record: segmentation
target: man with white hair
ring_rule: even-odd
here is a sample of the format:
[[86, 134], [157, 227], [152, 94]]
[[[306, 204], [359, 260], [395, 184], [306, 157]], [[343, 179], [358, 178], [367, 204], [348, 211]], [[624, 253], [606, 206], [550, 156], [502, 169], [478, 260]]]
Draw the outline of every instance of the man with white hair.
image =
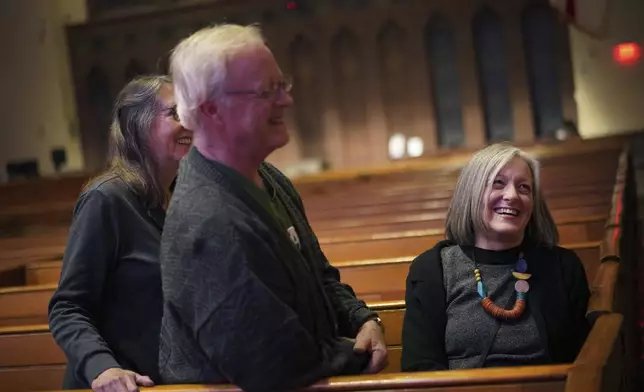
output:
[[252, 26], [222, 25], [201, 30], [182, 41], [173, 51], [170, 65], [175, 87], [176, 102], [182, 125], [194, 132], [192, 148], [182, 163], [163, 231], [161, 257], [164, 303], [159, 361], [163, 383], [233, 383], [247, 391], [280, 391], [304, 386], [330, 376], [381, 371], [387, 363], [387, 353], [379, 317], [358, 299], [350, 287], [340, 282], [338, 270], [331, 266], [323, 254], [306, 218], [301, 199], [291, 183], [279, 170], [264, 161], [270, 153], [286, 144], [289, 138], [283, 119], [284, 110], [293, 103], [289, 93], [291, 85], [284, 77], [258, 29]]

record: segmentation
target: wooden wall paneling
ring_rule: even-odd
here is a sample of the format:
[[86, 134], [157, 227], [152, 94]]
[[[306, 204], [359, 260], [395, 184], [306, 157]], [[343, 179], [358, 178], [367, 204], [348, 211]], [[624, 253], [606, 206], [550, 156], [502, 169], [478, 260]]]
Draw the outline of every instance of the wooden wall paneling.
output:
[[338, 106], [338, 110], [341, 123], [341, 131], [342, 144], [340, 152], [343, 156], [343, 164], [348, 167], [359, 165], [366, 146], [370, 145], [366, 139], [368, 135], [365, 131], [367, 125], [365, 87], [366, 83], [364, 70], [363, 49], [357, 35], [347, 27], [342, 27], [335, 35], [331, 42], [331, 65], [334, 76], [335, 100]]
[[298, 34], [291, 43], [288, 49], [290, 69], [294, 84], [292, 94], [295, 104], [293, 111], [300, 147], [302, 158], [310, 158], [325, 159], [324, 147], [325, 143], [321, 116], [322, 110], [319, 91], [321, 70], [318, 69], [319, 62], [318, 55], [319, 50], [315, 43], [302, 34]]
[[385, 10], [372, 10], [368, 13], [354, 14], [355, 22], [358, 28], [363, 51], [361, 53], [363, 57], [364, 87], [366, 118], [364, 135], [367, 135], [362, 147], [356, 146], [356, 150], [362, 149], [361, 157], [355, 166], [360, 167], [383, 165], [388, 162], [388, 139], [387, 120], [382, 92], [383, 81], [381, 77], [381, 66], [379, 59], [377, 38], [378, 32], [390, 13]]
[[483, 111], [483, 106], [481, 101], [480, 84], [476, 69], [473, 65], [476, 63], [476, 59], [470, 21], [473, 17], [474, 5], [471, 0], [459, 0], [444, 4], [446, 12], [455, 27], [456, 41], [458, 53], [457, 67], [459, 71], [461, 84], [461, 94], [463, 113], [463, 125], [465, 133], [465, 148], [479, 148], [485, 144], [485, 133]]
[[413, 120], [412, 128], [414, 135], [421, 137], [424, 143], [424, 155], [430, 155], [438, 149], [438, 142], [434, 102], [431, 92], [431, 84], [428, 60], [426, 53], [424, 38], [424, 28], [430, 14], [436, 11], [437, 6], [434, 2], [414, 3], [407, 11], [408, 21], [407, 21], [409, 57], [408, 65], [409, 81], [410, 109]]
[[515, 142], [523, 144], [529, 144], [535, 142], [535, 133], [529, 83], [526, 68], [526, 61], [521, 26], [521, 20], [519, 16], [524, 5], [525, 1], [515, 1], [496, 9], [503, 17], [506, 30], [506, 39], [508, 50], [508, 62], [511, 100], [513, 107], [513, 113], [515, 137], [514, 138]]
[[493, 7], [482, 5], [474, 11], [470, 24], [473, 39], [476, 62], [475, 66], [478, 78], [485, 123], [485, 142], [513, 141], [515, 134], [511, 96], [510, 91], [512, 87], [509, 78], [508, 50], [505, 38], [507, 31], [502, 15]]
[[441, 11], [437, 10], [430, 15], [423, 29], [423, 39], [427, 61], [427, 72], [431, 81], [430, 89], [434, 104], [435, 114], [436, 132], [438, 143], [441, 149], [457, 148], [466, 144], [466, 136], [464, 128], [462, 88], [462, 82], [459, 67], [456, 66], [459, 56], [454, 23], [444, 15]]
[[383, 105], [383, 112], [385, 119], [387, 131], [387, 140], [394, 134], [402, 134], [408, 137], [412, 134], [411, 121], [408, 111], [409, 106], [408, 93], [407, 50], [407, 33], [395, 21], [388, 19], [378, 32], [376, 38], [380, 85], [380, 89]]

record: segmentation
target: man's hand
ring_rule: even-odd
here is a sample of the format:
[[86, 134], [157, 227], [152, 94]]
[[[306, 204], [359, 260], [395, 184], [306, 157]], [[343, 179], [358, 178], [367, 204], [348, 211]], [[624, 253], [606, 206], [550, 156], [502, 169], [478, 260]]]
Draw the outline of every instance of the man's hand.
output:
[[382, 329], [376, 321], [371, 320], [365, 323], [360, 329], [357, 335], [354, 350], [358, 352], [367, 352], [371, 353], [371, 359], [364, 373], [377, 373], [384, 369], [388, 364], [388, 356], [387, 349]]
[[102, 373], [92, 382], [91, 387], [94, 392], [138, 392], [139, 390], [138, 385], [149, 387], [154, 386], [153, 382], [149, 377], [140, 375], [134, 372], [117, 368], [111, 368], [106, 370]]

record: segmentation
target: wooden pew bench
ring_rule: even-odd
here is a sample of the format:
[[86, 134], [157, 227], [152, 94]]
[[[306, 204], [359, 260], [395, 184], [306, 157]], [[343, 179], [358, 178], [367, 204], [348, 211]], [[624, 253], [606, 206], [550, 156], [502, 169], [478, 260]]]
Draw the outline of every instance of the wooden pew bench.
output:
[[0, 237], [0, 254], [10, 251], [34, 247], [51, 246], [55, 246], [67, 243], [66, 242], [69, 231], [69, 226], [63, 227], [56, 227], [33, 232], [34, 233], [17, 236]]
[[[450, 187], [452, 188], [440, 190], [428, 188], [416, 191], [390, 195], [379, 195], [368, 192], [345, 195], [339, 194], [317, 199], [302, 197], [306, 209], [311, 211], [316, 210], [322, 211], [333, 210], [340, 208], [352, 208], [385, 204], [430, 201], [438, 199], [450, 199], [453, 193], [454, 186]], [[575, 187], [575, 191], [582, 194], [589, 194], [602, 193], [611, 189], [614, 184], [614, 179], [599, 182], [595, 182], [582, 186]], [[548, 200], [558, 197], [565, 196], [571, 191], [562, 186], [558, 188], [543, 189], [544, 197]]]
[[[374, 301], [403, 299], [405, 279], [413, 256], [384, 260], [378, 259], [374, 260], [346, 262], [334, 262], [333, 264], [339, 268], [343, 281], [351, 285], [359, 297], [369, 300]], [[0, 289], [0, 326], [11, 326], [47, 323], [47, 307], [50, 299], [56, 287], [56, 283], [47, 285], [15, 287]], [[600, 255], [600, 242], [590, 242], [579, 244], [570, 244], [566, 246], [575, 251], [583, 262], [589, 279], [593, 278], [599, 265]]]
[[[63, 353], [53, 340], [50, 333], [41, 329], [45, 326], [32, 326], [33, 331], [23, 330], [12, 331], [0, 329], [0, 385], [19, 385], [23, 387], [32, 385], [35, 380], [29, 380], [41, 374], [46, 374], [45, 380], [39, 380], [36, 388], [53, 389], [61, 385], [66, 359]], [[382, 372], [386, 374], [400, 372], [402, 324], [404, 313], [404, 301], [395, 303], [384, 303], [372, 307], [378, 310], [386, 329], [386, 340], [388, 345], [389, 359], [389, 366]], [[19, 349], [19, 354], [11, 354]]]
[[[0, 327], [0, 353], [15, 351], [17, 346], [23, 348], [19, 356], [8, 355], [4, 356], [0, 355], [0, 385], [14, 385], [16, 390], [39, 389], [52, 389], [61, 384], [64, 368], [64, 355], [53, 341], [45, 324], [37, 327], [29, 326], [22, 328], [8, 328], [3, 331]], [[404, 301], [391, 301], [384, 303], [374, 303], [370, 306], [378, 310], [386, 329], [385, 337], [390, 350], [390, 365], [385, 371], [392, 372], [397, 371], [400, 362], [402, 321], [404, 316]], [[616, 272], [602, 267], [601, 271], [609, 271], [600, 274], [602, 282], [593, 289], [593, 293], [601, 293], [602, 297], [608, 298], [608, 304], [613, 295], [610, 286], [616, 279]], [[619, 265], [610, 252], [603, 256], [610, 260], [601, 265], [615, 267]], [[448, 385], [433, 380], [431, 385], [444, 388]], [[611, 307], [604, 302], [595, 300], [594, 306]], [[593, 281], [592, 275], [597, 273], [586, 268], [589, 280]], [[595, 254], [595, 260], [599, 260], [599, 256]], [[513, 368], [511, 374], [516, 374]], [[575, 390], [566, 392], [579, 392]], [[586, 257], [579, 255], [582, 259]]]
[[[462, 167], [461, 166], [452, 170], [420, 170], [413, 172], [401, 172], [385, 175], [375, 172], [362, 174], [337, 181], [329, 181], [328, 177], [334, 173], [323, 173], [317, 176], [298, 178], [293, 181], [299, 192], [305, 198], [323, 198], [338, 195], [369, 191], [379, 195], [402, 193], [428, 187], [436, 189], [452, 185], [456, 182]], [[618, 163], [619, 156], [616, 155], [590, 161], [564, 162], [554, 165], [544, 161], [541, 166], [541, 179], [546, 188], [555, 185], [564, 183], [572, 185], [576, 185], [591, 181], [601, 181], [607, 179], [613, 179]], [[574, 161], [577, 157], [571, 157]]]
[[[339, 269], [343, 281], [351, 285], [358, 296], [365, 301], [386, 301], [404, 299], [405, 283], [411, 262], [416, 257], [415, 256], [380, 259], [340, 262], [332, 264]], [[600, 241], [564, 245], [568, 248], [574, 250], [582, 261], [587, 276], [590, 282], [594, 278], [601, 263], [600, 258]]]
[[[395, 258], [402, 256], [416, 256], [433, 247], [436, 243], [444, 238], [444, 229], [429, 229], [413, 231], [378, 233], [370, 235], [361, 235], [333, 238], [318, 238], [321, 248], [329, 260], [336, 262], [371, 259]], [[586, 233], [586, 238], [598, 239], [602, 236], [595, 237], [600, 223], [599, 221], [593, 221], [589, 226], [575, 224], [558, 226], [562, 238], [571, 239], [583, 238]]]
[[64, 253], [65, 245], [49, 246], [31, 248], [27, 248], [19, 250], [10, 250], [0, 254], [0, 287], [14, 286], [26, 284], [26, 266], [32, 263], [42, 261], [54, 261], [61, 260]]
[[[468, 160], [469, 156], [456, 167], [448, 169], [438, 166], [432, 168], [428, 167], [409, 167], [404, 170], [397, 170], [391, 167], [384, 170], [351, 171], [347, 173], [337, 173], [329, 172], [297, 179], [294, 182], [301, 195], [308, 197], [326, 197], [343, 192], [391, 189], [396, 191], [400, 189], [407, 190], [420, 185], [427, 185], [440, 186], [446, 183], [454, 182], [460, 173], [461, 168]], [[574, 181], [592, 178], [599, 179], [614, 175], [617, 165], [619, 152], [612, 152], [608, 154], [598, 154], [594, 157], [569, 155], [561, 159], [550, 159], [541, 162], [541, 172], [544, 182], [570, 179]]]
[[48, 285], [28, 286], [5, 288], [0, 289], [0, 327], [7, 326], [19, 326], [48, 323], [47, 312], [48, 303], [57, 285], [55, 284]]
[[[401, 391], [484, 392], [600, 392], [602, 379], [610, 381], [604, 385], [606, 391], [619, 391], [619, 375], [610, 378], [609, 370], [619, 369], [621, 348], [619, 338], [622, 317], [617, 314], [605, 314], [598, 319], [576, 360], [570, 364], [563, 364], [504, 368], [506, 367], [480, 369], [386, 374], [333, 377], [303, 389], [302, 392], [363, 391]], [[240, 388], [230, 385], [173, 385], [141, 389], [148, 392], [241, 392]], [[43, 384], [43, 379], [33, 380], [41, 373], [23, 371], [23, 383], [16, 382], [16, 377], [7, 377], [6, 371], [0, 369], [0, 383], [9, 386], [16, 391], [26, 390], [31, 386], [24, 383]], [[60, 368], [54, 366], [50, 372], [48, 382], [55, 382], [55, 374]], [[36, 369], [44, 374], [44, 369]], [[27, 373], [34, 373], [30, 378]]]
[[[446, 210], [438, 212], [411, 214], [368, 216], [351, 219], [343, 219], [320, 221], [311, 223], [313, 230], [319, 238], [343, 237], [419, 230], [436, 229], [445, 230]], [[604, 204], [600, 206], [590, 206], [551, 211], [558, 226], [579, 223], [585, 224], [590, 221], [595, 222], [595, 226], [604, 225], [610, 208]]]
[[[0, 335], [0, 352], [5, 351], [10, 352], [16, 347], [23, 347], [22, 354], [10, 365], [11, 357], [0, 357], [0, 366], [21, 366], [25, 368], [0, 369], [0, 380], [9, 378], [9, 382], [19, 379], [26, 385], [31, 385], [24, 380], [31, 374], [45, 374], [45, 380], [54, 381], [62, 378], [64, 357], [57, 345], [53, 342], [45, 324], [35, 328], [28, 333], [30, 327], [26, 327], [4, 337]], [[404, 315], [404, 301], [399, 300], [371, 304], [373, 308], [379, 311], [386, 329], [386, 339], [390, 353], [390, 364], [385, 372], [394, 372], [399, 370], [401, 347], [402, 322]], [[368, 272], [357, 273], [351, 269], [355, 266], [339, 264], [344, 280], [352, 284], [359, 294], [363, 291], [373, 291], [373, 286], [385, 290], [397, 291], [401, 300], [404, 289], [404, 280], [410, 259], [405, 266], [405, 260], [399, 260], [394, 264], [400, 276], [400, 286], [391, 288], [385, 286], [394, 276], [391, 271], [376, 273], [376, 278], [372, 281]], [[577, 248], [573, 244], [572, 248], [584, 259], [591, 257], [595, 260], [599, 260], [598, 249], [593, 255], [592, 250], [584, 256], [585, 249]], [[31, 301], [41, 300], [41, 309], [45, 309], [50, 294], [31, 297]], [[38, 320], [42, 316], [22, 313], [17, 315], [23, 320]], [[387, 296], [360, 296], [370, 302]], [[589, 276], [595, 275], [592, 268], [588, 268], [589, 263], [585, 262], [585, 266]], [[48, 287], [38, 287], [40, 293]], [[380, 265], [374, 265], [376, 272]], [[386, 266], [388, 264], [385, 260], [382, 264]], [[364, 264], [357, 267], [364, 269]], [[26, 291], [24, 295], [32, 295]]]
[[[52, 339], [46, 324], [6, 327], [0, 327], [0, 367], [64, 364], [66, 360], [62, 352]], [[406, 303], [402, 300], [374, 302], [367, 299], [368, 306], [379, 313], [385, 328], [385, 338], [392, 358], [388, 371], [396, 371], [399, 363], [403, 321]], [[619, 268], [619, 262], [608, 259], [603, 261], [591, 281], [591, 300], [589, 304], [589, 309], [611, 312]]]
[[47, 324], [38, 324], [36, 325], [28, 325], [17, 327], [0, 327], [0, 367], [31, 366], [35, 364], [42, 365], [54, 365], [66, 363], [66, 358], [63, 352], [55, 342], [52, 337]]
[[[458, 179], [454, 179], [438, 184], [430, 180], [422, 183], [395, 187], [386, 185], [376, 187], [357, 189], [347, 185], [346, 189], [340, 190], [327, 195], [312, 195], [300, 194], [305, 204], [322, 207], [325, 201], [334, 200], [334, 205], [325, 207], [332, 210], [338, 202], [341, 206], [345, 202], [350, 204], [357, 205], [402, 201], [414, 201], [425, 200], [429, 196], [434, 195], [441, 198], [450, 197], [454, 190]], [[571, 193], [592, 193], [596, 190], [603, 190], [610, 187], [614, 180], [614, 170], [603, 176], [584, 177], [578, 176], [572, 179], [550, 179], [543, 178], [542, 187], [542, 193], [547, 198]]]
[[[19, 226], [40, 225], [66, 225], [70, 222], [72, 209], [80, 192], [83, 182], [87, 180], [86, 176], [54, 180], [44, 179], [0, 187], [3, 191], [0, 201], [4, 201], [0, 208], [0, 230], [11, 229]], [[580, 166], [573, 157], [559, 166], [544, 165], [544, 188], [555, 187], [565, 181], [567, 188], [575, 185], [587, 183], [591, 179], [596, 186], [598, 179], [606, 178], [612, 179], [616, 159], [608, 154], [609, 159], [604, 162], [599, 158]], [[435, 178], [440, 171], [422, 173], [421, 179], [433, 178], [433, 181], [408, 179], [395, 186], [389, 186], [383, 189], [375, 184], [359, 184], [353, 187], [345, 183], [339, 190], [362, 193], [365, 189], [370, 194], [372, 201], [382, 196], [398, 199], [402, 196], [415, 198], [420, 194], [425, 194], [443, 189], [452, 190], [458, 173], [450, 170], [449, 175], [443, 175], [439, 178]], [[322, 204], [328, 204], [329, 198], [326, 194]], [[306, 186], [303, 186], [303, 196], [307, 196]], [[311, 197], [311, 202], [315, 204], [315, 197]], [[34, 194], [38, 196], [37, 200], [32, 199]], [[396, 177], [389, 177], [389, 181]]]
[[[591, 216], [576, 219], [572, 219], [561, 224], [558, 227], [562, 243], [582, 243], [600, 239], [604, 231], [605, 221], [605, 216]], [[62, 262], [59, 260], [36, 262], [32, 262], [25, 265], [17, 260], [14, 269], [20, 269], [19, 281], [27, 285], [51, 284], [57, 283], [59, 279]], [[417, 232], [413, 234], [425, 234], [416, 236], [418, 241], [422, 242], [421, 246], [426, 246], [425, 250], [429, 248], [428, 244], [432, 244], [437, 242], [444, 238], [442, 228]], [[328, 249], [324, 237], [319, 240], [323, 245], [324, 251]], [[405, 256], [411, 256], [412, 253], [398, 253]], [[343, 239], [341, 243], [350, 243], [350, 241], [345, 241]], [[328, 255], [330, 259], [338, 260], [338, 258], [333, 258]], [[366, 238], [374, 238], [371, 234]], [[394, 235], [397, 233], [390, 233]], [[354, 239], [358, 237], [353, 236]]]
[[[321, 218], [328, 219], [340, 219], [345, 217], [349, 214], [354, 217], [379, 215], [386, 214], [398, 214], [419, 213], [431, 210], [446, 210], [451, 202], [451, 198], [437, 198], [437, 199], [399, 203], [394, 200], [388, 203], [360, 206], [349, 208], [334, 205], [324, 210], [318, 209], [307, 209], [307, 214], [310, 220], [314, 221]], [[572, 197], [552, 198], [547, 200], [549, 208], [553, 210], [561, 208], [578, 207], [580, 202], [589, 205], [603, 205], [610, 206], [612, 193], [608, 192], [598, 192], [593, 194], [582, 196], [576, 198]]]

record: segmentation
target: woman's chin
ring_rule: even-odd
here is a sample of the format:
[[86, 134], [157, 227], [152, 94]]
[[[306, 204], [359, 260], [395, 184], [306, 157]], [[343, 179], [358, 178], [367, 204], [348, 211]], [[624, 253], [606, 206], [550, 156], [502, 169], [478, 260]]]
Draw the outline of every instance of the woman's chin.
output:
[[180, 160], [189, 152], [191, 145], [180, 144], [176, 144], [175, 150], [173, 156], [174, 156], [176, 160]]
[[496, 237], [519, 237], [523, 236], [524, 230], [523, 226], [512, 222], [507, 222], [499, 223], [501, 222], [496, 222], [490, 226], [490, 233]]

